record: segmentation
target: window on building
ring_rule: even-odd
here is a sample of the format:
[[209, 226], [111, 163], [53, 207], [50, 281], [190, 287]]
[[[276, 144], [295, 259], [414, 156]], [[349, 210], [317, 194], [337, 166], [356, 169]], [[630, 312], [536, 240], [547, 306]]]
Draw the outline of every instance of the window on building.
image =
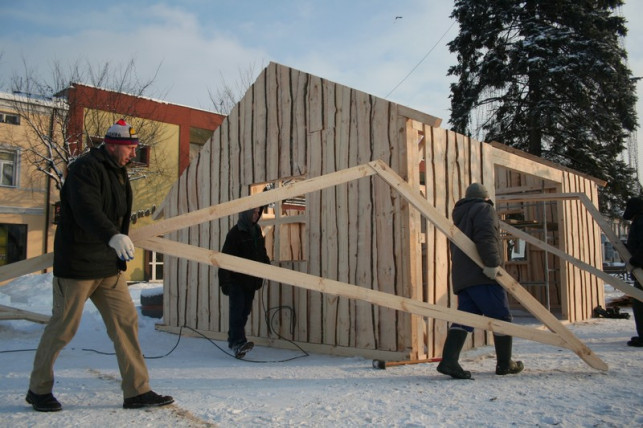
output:
[[26, 259], [27, 247], [27, 225], [19, 224], [0, 224], [0, 266]]
[[0, 149], [0, 185], [2, 186], [17, 187], [18, 156], [18, 151], [9, 149]]
[[[306, 222], [306, 197], [303, 195], [269, 204], [260, 221], [265, 238], [268, 254], [272, 261], [283, 262], [306, 260], [305, 251], [307, 247]], [[294, 182], [301, 181], [303, 177], [284, 179], [269, 183], [253, 184], [250, 190], [251, 194], [259, 193], [267, 189], [282, 187]]]
[[1, 112], [0, 115], [0, 123], [5, 123], [15, 125], [19, 125], [20, 123], [20, 116], [17, 114], [7, 113]]
[[139, 145], [136, 153], [136, 157], [132, 161], [133, 166], [140, 167], [149, 167], [150, 161], [150, 146]]

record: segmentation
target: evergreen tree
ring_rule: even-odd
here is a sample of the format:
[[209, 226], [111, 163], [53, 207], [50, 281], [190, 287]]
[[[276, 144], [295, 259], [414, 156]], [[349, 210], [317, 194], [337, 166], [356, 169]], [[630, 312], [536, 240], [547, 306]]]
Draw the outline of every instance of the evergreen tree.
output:
[[[460, 33], [449, 45], [450, 51], [457, 54], [459, 63], [449, 69], [449, 75], [457, 76], [458, 82], [451, 85], [451, 124], [456, 131], [475, 136], [484, 141], [498, 141], [604, 180], [609, 184], [600, 191], [601, 212], [618, 217], [626, 200], [639, 190], [636, 171], [619, 158], [625, 149], [628, 136], [637, 128], [635, 80], [627, 66], [627, 54], [619, 42], [626, 33], [625, 19], [615, 14], [616, 9], [623, 4], [621, 0], [457, 0], [452, 15], [460, 25]], [[478, 123], [473, 124], [472, 117], [481, 117]]]

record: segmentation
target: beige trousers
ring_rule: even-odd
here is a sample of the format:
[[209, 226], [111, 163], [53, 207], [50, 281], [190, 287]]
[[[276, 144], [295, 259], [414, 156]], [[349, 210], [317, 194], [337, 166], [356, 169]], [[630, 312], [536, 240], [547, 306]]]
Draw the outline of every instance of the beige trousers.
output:
[[52, 316], [44, 331], [34, 358], [34, 363], [29, 386], [30, 390], [38, 395], [52, 392], [54, 381], [54, 364], [61, 350], [72, 340], [79, 326], [85, 303], [90, 298], [102, 316], [108, 335], [113, 342], [122, 380], [121, 385], [125, 399], [150, 391], [148, 372], [138, 339], [138, 316], [124, 277], [120, 275], [93, 280], [78, 280], [53, 277], [53, 305]]

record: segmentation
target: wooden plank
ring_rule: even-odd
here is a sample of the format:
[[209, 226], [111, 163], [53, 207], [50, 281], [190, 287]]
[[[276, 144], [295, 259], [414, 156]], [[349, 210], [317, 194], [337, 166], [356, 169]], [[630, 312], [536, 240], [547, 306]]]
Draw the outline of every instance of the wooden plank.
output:
[[[180, 325], [178, 319], [178, 311], [177, 307], [178, 303], [179, 287], [182, 282], [178, 278], [178, 271], [179, 259], [169, 260], [167, 255], [164, 258], [164, 298], [163, 300], [164, 310], [163, 314], [164, 322], [174, 325]], [[166, 205], [166, 216], [174, 216], [178, 214], [178, 194], [179, 190], [178, 186], [173, 186], [167, 199], [173, 202]], [[170, 239], [178, 242], [178, 231], [169, 234]], [[171, 258], [174, 256], [168, 256]]]
[[[435, 226], [429, 221], [422, 216], [422, 223], [425, 231], [424, 242], [424, 254], [423, 285], [424, 301], [432, 304], [436, 304], [436, 300], [437, 288], [447, 287], [446, 283], [442, 284], [438, 284], [436, 280], [436, 257], [438, 253], [435, 241]], [[427, 202], [435, 206], [436, 200], [434, 170], [434, 140], [433, 129], [425, 124], [422, 129], [422, 140], [420, 143], [420, 158], [424, 160], [424, 171], [423, 175], [424, 185], [424, 196]], [[424, 358], [436, 355], [435, 340], [443, 340], [444, 337], [436, 338], [436, 320], [432, 318], [427, 318], [424, 323], [426, 334], [425, 342], [426, 346], [426, 351]]]
[[[307, 164], [308, 150], [310, 142], [306, 122], [306, 94], [308, 86], [308, 74], [291, 69], [292, 113], [292, 136], [289, 142], [283, 141], [287, 151], [291, 151], [291, 159], [293, 175], [309, 176]], [[308, 289], [295, 288], [294, 293], [295, 305], [298, 309], [298, 320], [308, 320]], [[310, 248], [308, 227], [310, 215], [310, 204], [307, 199], [306, 206], [306, 225], [303, 233], [306, 235], [306, 239], [302, 239], [302, 245], [307, 246], [302, 251], [304, 260], [310, 260]], [[308, 341], [308, 321], [296, 323], [295, 337], [301, 341]], [[303, 269], [309, 268], [307, 262]]]
[[601, 279], [607, 283], [629, 295], [632, 294], [636, 298], [643, 301], [643, 290], [636, 289], [620, 279], [605, 272], [566, 253], [558, 248], [548, 244], [506, 223], [501, 221], [499, 226], [508, 232], [512, 235], [524, 240], [533, 245], [557, 256], [577, 267]]
[[432, 116], [399, 104], [398, 103], [397, 107], [399, 115], [403, 116], [408, 118], [433, 127], [439, 127], [443, 119], [436, 117]]
[[[281, 177], [288, 177], [301, 174], [293, 172], [293, 166], [295, 162], [292, 158], [292, 145], [296, 145], [292, 139], [293, 112], [292, 87], [293, 83], [290, 78], [291, 69], [287, 67], [279, 67], [277, 71], [277, 79], [275, 83], [276, 88], [270, 88], [270, 91], [275, 93], [278, 100], [276, 106], [277, 121], [278, 127], [271, 127], [271, 131], [277, 134], [268, 138], [271, 139], [277, 137], [277, 149], [278, 171], [276, 176], [268, 175], [269, 180], [273, 180]], [[272, 107], [270, 107], [268, 112], [272, 111]]]
[[[579, 357], [592, 367], [601, 370], [607, 370], [607, 365], [580, 341], [518, 283], [501, 268], [501, 274], [496, 281], [520, 301], [522, 305], [549, 328], [563, 339]], [[478, 265], [483, 266], [474, 244], [467, 236], [454, 226], [452, 222], [440, 215], [438, 211], [402, 180], [382, 162], [371, 162], [372, 167], [378, 171], [378, 175], [387, 181], [391, 186], [395, 188], [435, 224], [444, 233]]]
[[[216, 219], [256, 207], [291, 198], [325, 188], [348, 182], [375, 174], [373, 170], [368, 165], [364, 164], [323, 176], [314, 177], [309, 179], [291, 183], [285, 186], [264, 192], [231, 200], [215, 205], [172, 217], [137, 229], [130, 233], [130, 238], [135, 241], [154, 236], [158, 236], [203, 222]], [[234, 186], [230, 182], [230, 187]]]
[[[407, 267], [408, 261], [411, 257], [410, 249], [408, 248], [405, 234], [399, 232], [407, 229], [407, 215], [409, 204], [394, 191], [387, 189], [392, 199], [393, 220], [394, 235], [392, 240], [394, 247], [394, 264], [396, 268], [392, 294], [408, 297], [410, 296], [409, 283], [407, 276]], [[404, 177], [408, 177], [407, 160], [409, 153], [406, 141], [406, 125], [408, 120], [398, 113], [396, 104], [391, 103], [389, 117], [389, 137], [393, 148], [390, 166]], [[396, 311], [397, 350], [410, 350], [413, 354], [412, 335], [412, 318], [417, 316], [404, 312]], [[419, 169], [419, 164], [415, 167]]]
[[[388, 185], [380, 180], [375, 180], [373, 184], [374, 197], [373, 202], [374, 220], [373, 251], [373, 288], [391, 294], [396, 294], [395, 288], [397, 268], [394, 255], [396, 250], [394, 246], [394, 239], [396, 228], [394, 221], [392, 196], [398, 196]], [[372, 108], [372, 123], [371, 127], [373, 152], [372, 157], [383, 161], [388, 165], [392, 163], [393, 154], [390, 148], [396, 145], [390, 140], [389, 124], [390, 126], [389, 110], [391, 103], [374, 97]], [[378, 349], [397, 350], [397, 312], [391, 309], [379, 306], [374, 308], [374, 326]], [[421, 260], [416, 257], [420, 265], [420, 278], [417, 286], [422, 287], [421, 274]]]
[[[491, 193], [495, 198], [495, 184], [496, 168], [493, 163], [493, 159], [491, 155], [492, 147], [488, 144], [482, 142], [476, 141], [477, 147], [479, 147], [480, 153], [481, 182], [486, 186]], [[490, 343], [490, 339], [491, 333], [487, 331], [487, 343]]]
[[[582, 289], [578, 285], [583, 285], [583, 272], [574, 265], [570, 270], [574, 276], [573, 280], [569, 282], [568, 288], [572, 302], [572, 311], [570, 315], [569, 321], [574, 322], [583, 319], [582, 313], [581, 313], [585, 296]], [[583, 257], [583, 248], [586, 244], [583, 240], [583, 235], [581, 225], [582, 218], [581, 205], [578, 201], [572, 204], [572, 216], [567, 218], [571, 225], [572, 233], [574, 237], [571, 241], [572, 244], [570, 253], [577, 258], [585, 260]], [[572, 190], [578, 192], [578, 185], [576, 182], [579, 178], [568, 173], [570, 184], [573, 188]]]
[[142, 248], [180, 257], [242, 273], [266, 278], [273, 281], [287, 283], [299, 287], [324, 293], [334, 294], [423, 316], [439, 318], [449, 321], [463, 323], [471, 326], [564, 348], [574, 350], [569, 343], [558, 335], [550, 332], [468, 313], [386, 293], [363, 287], [269, 265], [199, 247], [181, 243], [162, 238], [155, 237], [141, 241]]
[[[272, 139], [269, 129], [277, 130], [275, 117], [276, 109], [276, 104], [271, 105], [272, 111], [268, 110], [268, 102], [274, 103], [276, 99], [272, 93], [272, 99], [268, 99], [268, 91], [274, 87], [276, 64], [270, 63], [261, 74], [253, 85], [253, 99], [250, 120], [244, 127], [244, 134], [251, 138], [242, 137], [241, 142], [251, 141], [250, 145], [241, 143], [243, 164], [240, 196], [248, 195], [252, 193], [250, 186], [256, 184], [266, 182], [266, 175], [276, 175], [278, 157], [271, 158], [277, 149], [276, 139]], [[246, 326], [251, 335], [267, 335], [267, 330], [261, 331], [262, 327], [268, 328], [262, 317], [261, 299], [254, 298], [251, 311]], [[266, 299], [264, 303], [268, 308], [280, 306], [278, 287], [267, 287], [268, 294], [262, 290]]]
[[562, 172], [559, 170], [535, 161], [508, 152], [491, 146], [492, 152], [491, 152], [494, 164], [519, 172], [533, 175], [556, 182], [562, 182]]
[[265, 97], [258, 103], [262, 106], [262, 110], [256, 110], [257, 101], [255, 96], [255, 118], [258, 119], [253, 126], [255, 130], [255, 138], [257, 143], [255, 156], [263, 159], [263, 163], [254, 163], [255, 170], [253, 184], [259, 182], [267, 182], [275, 180], [279, 177], [280, 159], [279, 148], [279, 133], [281, 130], [278, 117], [281, 109], [278, 105], [277, 71], [275, 63], [267, 67], [264, 87], [262, 92], [257, 91], [257, 95]]
[[[216, 291], [215, 285], [219, 285], [210, 281], [210, 276], [211, 268], [201, 265], [198, 270], [198, 278], [197, 280], [199, 284], [197, 296], [197, 324], [198, 328], [209, 328], [210, 324], [210, 295], [212, 290]], [[212, 143], [206, 145], [199, 151], [199, 169], [197, 173], [197, 182], [193, 183], [199, 187], [198, 201], [199, 207], [208, 206], [212, 205], [210, 188], [215, 186], [208, 185], [212, 178], [212, 159], [211, 155], [212, 147]], [[203, 222], [198, 229], [200, 245], [210, 249], [211, 222]]]
[[[320, 251], [322, 255], [321, 277], [338, 278], [338, 258], [340, 254], [338, 250], [337, 211], [336, 188], [332, 187], [323, 190], [320, 195], [321, 231]], [[336, 171], [336, 152], [337, 148], [336, 125], [336, 117], [337, 113], [335, 98], [335, 84], [326, 80], [322, 80], [322, 101], [324, 125], [321, 134], [321, 170], [323, 174]], [[338, 332], [337, 328], [339, 297], [325, 294], [321, 297], [323, 301], [323, 343], [336, 345]]]
[[288, 142], [288, 145], [292, 151], [293, 175], [301, 175], [308, 174], [307, 163], [306, 163], [308, 155], [307, 152], [310, 145], [306, 120], [308, 80], [309, 75], [305, 73], [294, 70], [292, 70], [293, 75], [292, 79], [293, 83], [293, 134], [292, 142]]
[[424, 359], [396, 361], [373, 360], [373, 368], [385, 369], [389, 367], [420, 364], [437, 362], [441, 362], [442, 358], [424, 358]]
[[[207, 284], [199, 283], [200, 274], [200, 270], [204, 267], [197, 263], [187, 262], [187, 276], [185, 279], [183, 291], [186, 295], [186, 315], [187, 325], [196, 327], [200, 327], [198, 322], [199, 290], [202, 285], [207, 287]], [[201, 184], [197, 177], [199, 172], [201, 158], [198, 155], [189, 165], [185, 175], [187, 178], [186, 185], [187, 202], [187, 211], [190, 212], [199, 208], [199, 203], [198, 192]], [[191, 226], [188, 230], [188, 242], [200, 246], [201, 229], [200, 224]]]
[[[290, 70], [286, 67], [279, 67], [275, 64], [271, 64], [268, 68], [266, 87], [267, 117], [266, 142], [267, 151], [266, 158], [267, 169], [266, 180], [270, 182], [282, 177], [292, 177], [292, 165], [290, 143], [291, 133], [292, 105], [290, 83]], [[263, 286], [267, 288], [265, 294], [268, 301], [273, 302], [270, 307], [294, 307], [293, 296], [293, 287], [268, 283]], [[281, 249], [289, 242], [293, 242], [289, 236], [290, 227], [277, 227], [273, 228], [274, 244], [274, 253], [271, 258], [279, 261], [283, 260], [281, 256]], [[278, 334], [287, 337], [292, 337], [287, 321], [291, 320], [284, 311], [279, 310], [279, 324], [270, 326], [265, 323], [260, 323], [260, 333], [268, 337], [269, 329], [263, 334], [263, 329], [278, 328]], [[277, 219], [283, 219], [279, 204], [276, 203], [274, 212]], [[293, 260], [292, 254], [285, 260]]]
[[[447, 131], [440, 128], [431, 128], [431, 150], [433, 154], [431, 164], [427, 163], [427, 176], [426, 181], [427, 195], [431, 186], [431, 191], [435, 196], [433, 200], [426, 200], [432, 205], [444, 216], [449, 217], [450, 215], [447, 192], [443, 190], [447, 188], [447, 177], [445, 168], [447, 153]], [[437, 233], [434, 224], [427, 219], [431, 226], [434, 237], [435, 257], [432, 264], [434, 270], [433, 283], [428, 286], [433, 289], [433, 303], [439, 306], [449, 307], [455, 300], [450, 292], [451, 288], [450, 262], [449, 255], [449, 244], [445, 234]], [[441, 354], [444, 342], [447, 335], [448, 323], [440, 319], [435, 319], [432, 331], [433, 351], [429, 356], [434, 357]], [[430, 165], [432, 169], [432, 175], [428, 175]]]
[[[337, 206], [335, 187], [324, 189], [321, 193], [321, 232], [320, 249], [323, 263], [320, 276], [338, 278], [338, 258], [342, 256], [338, 251]], [[337, 338], [338, 330], [337, 326], [339, 298], [335, 296], [323, 295], [323, 343], [330, 344], [337, 344]], [[335, 127], [333, 126], [322, 131], [323, 162], [322, 173], [334, 172], [336, 159], [335, 148]], [[327, 105], [326, 116], [335, 115], [328, 104], [334, 106], [334, 102], [325, 98]], [[325, 90], [325, 95], [334, 97], [334, 93], [329, 93]]]
[[[405, 233], [404, 239], [408, 253], [402, 272], [406, 272], [404, 282], [409, 285], [404, 294], [412, 299], [425, 302], [423, 290], [422, 258], [417, 256], [422, 254], [421, 232], [423, 219], [418, 210], [406, 202], [403, 208], [402, 214], [405, 220], [403, 229]], [[420, 134], [411, 121], [405, 121], [407, 156], [405, 168], [407, 174], [407, 182], [414, 188], [420, 188], [420, 161], [418, 147], [418, 141], [420, 141]], [[411, 315], [411, 358], [416, 359], [425, 358], [425, 328], [423, 316]], [[378, 199], [382, 196], [378, 195]]]
[[[349, 166], [358, 165], [358, 146], [359, 142], [358, 138], [357, 99], [356, 95], [357, 91], [350, 89], [350, 112], [349, 135]], [[348, 238], [349, 250], [347, 255], [349, 270], [347, 283], [357, 283], [357, 265], [358, 255], [361, 250], [359, 244], [359, 227], [357, 222], [354, 221], [349, 223]], [[356, 219], [359, 215], [360, 207], [358, 199], [359, 191], [359, 180], [354, 180], [347, 183], [349, 196], [348, 197], [348, 219]], [[348, 305], [349, 314], [348, 323], [348, 342], [350, 347], [356, 347], [356, 335], [357, 327], [356, 322], [357, 302], [354, 300], [349, 300]]]
[[[211, 205], [220, 202], [221, 164], [223, 131], [220, 126], [211, 137], [210, 170], [211, 177], [206, 182], [215, 182], [220, 185], [215, 185], [205, 186], [210, 192], [209, 200]], [[221, 313], [220, 308], [220, 290], [218, 276], [218, 269], [210, 267], [208, 271], [209, 297], [207, 304], [209, 312], [209, 323], [206, 329], [213, 330], [219, 330]], [[209, 241], [206, 248], [214, 248], [219, 249], [223, 247], [220, 242], [222, 231], [218, 221], [210, 221], [210, 228]]]
[[[311, 75], [310, 80], [307, 105], [310, 106], [306, 122], [309, 130], [309, 144], [307, 164], [310, 176], [320, 176], [322, 172], [322, 149], [323, 141], [322, 137], [323, 121], [323, 95], [321, 79]], [[322, 257], [323, 246], [322, 237], [322, 226], [323, 216], [322, 209], [321, 192], [314, 192], [307, 195], [308, 217], [309, 255], [308, 272], [314, 275], [321, 275], [323, 262]], [[315, 343], [325, 343], [323, 334], [324, 322], [323, 315], [325, 310], [323, 297], [320, 293], [312, 291], [308, 295], [308, 341]]]
[[49, 322], [50, 316], [37, 313], [25, 310], [15, 308], [3, 305], [0, 305], [0, 320], [25, 320], [43, 324], [47, 324]]
[[[357, 231], [358, 240], [357, 244], [358, 250], [356, 272], [356, 283], [368, 288], [372, 288], [374, 283], [372, 265], [374, 223], [373, 206], [373, 195], [372, 180], [360, 180], [357, 187], [358, 191], [357, 199], [359, 204], [357, 222], [360, 226]], [[357, 160], [360, 164], [372, 161], [371, 142], [372, 137], [371, 120], [372, 108], [370, 96], [360, 91], [355, 91], [356, 103], [357, 135]], [[362, 301], [356, 301], [355, 306], [355, 323], [356, 346], [360, 348], [376, 348], [377, 337], [373, 323], [374, 308]]]
[[[188, 288], [186, 285], [189, 273], [188, 267], [191, 261], [184, 259], [179, 259], [177, 263], [178, 265], [178, 282], [176, 290], [177, 294], [177, 312], [176, 314], [179, 325], [190, 325], [186, 315], [187, 313], [187, 302]], [[178, 209], [180, 213], [189, 212], [188, 203], [187, 199], [189, 194], [187, 175], [190, 172], [186, 170], [180, 178], [177, 184], [178, 192]], [[189, 243], [189, 227], [178, 230], [178, 242]]]
[[[337, 279], [342, 282], [349, 282], [350, 273], [349, 240], [350, 220], [349, 207], [349, 189], [348, 184], [336, 185], [336, 215], [337, 233], [340, 238], [337, 243], [338, 258]], [[337, 145], [335, 149], [337, 170], [342, 170], [350, 167], [350, 123], [351, 119], [350, 100], [351, 92], [349, 88], [337, 84], [335, 95], [336, 104], [344, 107], [337, 112], [336, 127], [336, 137]], [[339, 296], [337, 308], [337, 344], [341, 346], [350, 346], [350, 301]]]
[[[34, 272], [38, 270], [43, 270], [53, 265], [53, 252], [50, 252], [43, 255], [16, 262], [11, 263], [0, 267], [0, 282], [1, 282]], [[0, 284], [1, 286], [7, 284]]]

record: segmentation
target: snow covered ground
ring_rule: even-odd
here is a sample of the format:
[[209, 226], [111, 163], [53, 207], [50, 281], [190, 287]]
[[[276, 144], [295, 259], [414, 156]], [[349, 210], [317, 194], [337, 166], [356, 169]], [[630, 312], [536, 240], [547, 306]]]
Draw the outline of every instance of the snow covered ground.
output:
[[[237, 360], [227, 354], [226, 343], [164, 333], [153, 329], [157, 319], [140, 316], [141, 343], [150, 369], [152, 387], [156, 392], [175, 396], [175, 404], [161, 408], [138, 410], [123, 410], [119, 374], [114, 356], [95, 352], [112, 353], [112, 347], [96, 309], [88, 302], [79, 332], [57, 360], [55, 393], [64, 411], [46, 414], [34, 411], [24, 400], [34, 353], [44, 326], [26, 321], [0, 321], [0, 427], [69, 427], [110, 426], [189, 427], [212, 426], [230, 427], [280, 426], [347, 427], [357, 426], [402, 427], [503, 427], [511, 426], [620, 427], [643, 426], [643, 349], [624, 345], [634, 333], [634, 319], [595, 319], [569, 327], [573, 332], [609, 365], [609, 372], [599, 372], [589, 367], [571, 351], [520, 339], [514, 341], [514, 355], [525, 363], [526, 371], [516, 376], [498, 376], [494, 375], [495, 357], [492, 346], [463, 353], [462, 365], [473, 373], [474, 381], [453, 380], [436, 372], [434, 363], [374, 369], [369, 359], [308, 355], [295, 351], [256, 347], [245, 360]], [[0, 288], [0, 304], [46, 314], [51, 312], [51, 275], [23, 276]], [[141, 292], [159, 285], [135, 284], [130, 287], [134, 301], [139, 306]], [[607, 286], [610, 299], [622, 295]]]

